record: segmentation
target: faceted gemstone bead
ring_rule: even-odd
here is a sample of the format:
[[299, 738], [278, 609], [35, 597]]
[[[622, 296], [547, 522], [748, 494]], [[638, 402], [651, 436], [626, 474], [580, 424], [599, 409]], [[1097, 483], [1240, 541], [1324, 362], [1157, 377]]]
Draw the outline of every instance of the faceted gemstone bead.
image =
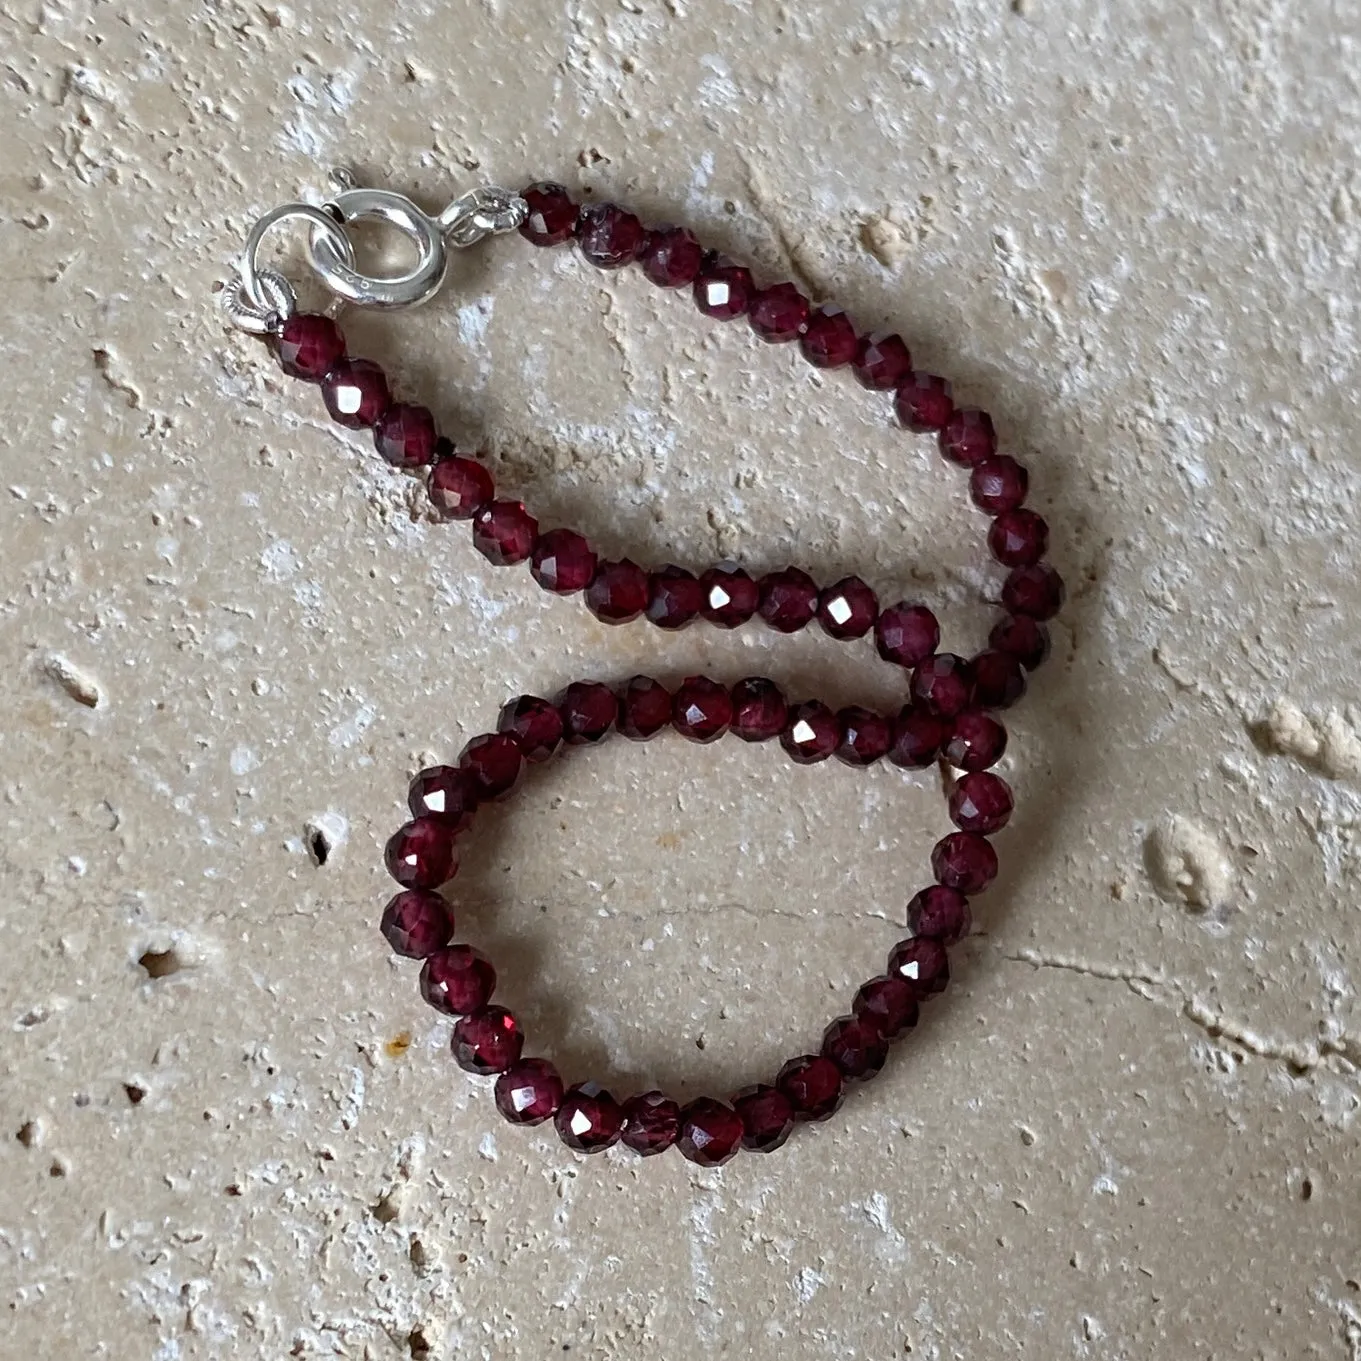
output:
[[693, 293], [696, 304], [702, 313], [719, 320], [731, 320], [748, 312], [755, 290], [751, 273], [748, 269], [717, 255], [706, 255], [693, 287]]
[[524, 753], [518, 741], [509, 731], [500, 732], [473, 737], [460, 753], [459, 764], [472, 775], [479, 801], [495, 800], [506, 796], [515, 788], [523, 771]]
[[334, 319], [318, 314], [296, 313], [285, 320], [275, 346], [280, 368], [290, 376], [319, 384], [345, 354], [345, 340]]
[[732, 1105], [742, 1122], [744, 1132], [742, 1139], [743, 1147], [751, 1151], [769, 1152], [779, 1148], [785, 1143], [794, 1125], [793, 1107], [786, 1096], [777, 1089], [767, 1085], [758, 1084], [741, 1089], [732, 1099]]
[[806, 701], [789, 709], [787, 721], [780, 738], [782, 746], [791, 759], [800, 764], [812, 764], [826, 759], [835, 752], [841, 740], [841, 730], [836, 714], [819, 701]]
[[646, 611], [647, 617], [661, 629], [677, 630], [690, 624], [699, 612], [705, 595], [699, 581], [691, 572], [677, 566], [669, 565], [649, 574], [649, 596]]
[[719, 1166], [730, 1160], [740, 1148], [745, 1130], [742, 1119], [730, 1106], [711, 1098], [701, 1097], [682, 1108], [677, 1146], [682, 1155], [692, 1162], [705, 1167]]
[[692, 284], [699, 274], [704, 256], [703, 248], [691, 232], [682, 227], [658, 227], [649, 234], [639, 257], [641, 269], [649, 280], [660, 287], [677, 288]]
[[972, 923], [970, 908], [966, 897], [956, 890], [939, 885], [933, 885], [918, 892], [910, 901], [907, 908], [907, 924], [916, 937], [931, 937], [945, 945], [953, 944], [968, 934]]
[[534, 244], [542, 246], [556, 245], [570, 238], [576, 230], [578, 209], [564, 186], [556, 182], [541, 181], [530, 185], [522, 194], [530, 211], [519, 229], [521, 235]]
[[950, 732], [949, 722], [930, 713], [919, 705], [909, 705], [902, 708], [894, 725], [893, 742], [886, 756], [891, 762], [905, 769], [922, 769], [934, 764]]
[[869, 980], [856, 993], [853, 1003], [853, 1014], [870, 1024], [884, 1039], [893, 1040], [917, 1023], [918, 1017], [918, 993], [916, 988], [899, 974], [885, 974]]
[[998, 871], [998, 862], [995, 850], [983, 836], [961, 831], [946, 836], [936, 843], [931, 856], [932, 870], [939, 883], [970, 896], [982, 893], [995, 878]]
[[877, 390], [896, 389], [912, 371], [910, 351], [901, 337], [894, 333], [877, 332], [860, 338], [853, 363], [855, 377], [866, 389]]
[[903, 601], [885, 609], [880, 613], [875, 626], [876, 644], [880, 657], [905, 668], [914, 667], [936, 652], [940, 639], [940, 628], [937, 619], [928, 608]]
[[1048, 632], [1043, 625], [1025, 614], [1002, 618], [994, 627], [990, 635], [990, 644], [994, 649], [1014, 655], [1027, 670], [1034, 670], [1047, 659], [1050, 649], [1050, 641]]
[[593, 682], [572, 682], [560, 695], [557, 702], [563, 718], [564, 740], [570, 745], [598, 742], [608, 735], [616, 723], [618, 715], [618, 701], [612, 690], [604, 684]]
[[959, 408], [954, 411], [941, 430], [940, 445], [943, 454], [950, 461], [971, 468], [992, 457], [996, 453], [997, 437], [992, 419], [986, 412], [973, 408]]
[[511, 1123], [524, 1126], [537, 1126], [556, 1114], [564, 1094], [563, 1083], [555, 1067], [545, 1059], [531, 1058], [521, 1060], [500, 1074], [495, 1083], [495, 1101], [500, 1112]]
[[1015, 509], [1023, 503], [1028, 492], [1028, 473], [1024, 466], [1008, 455], [995, 455], [973, 465], [970, 476], [970, 493], [975, 505], [989, 514], [996, 515]]
[[1038, 562], [1048, 548], [1048, 526], [1043, 518], [1031, 510], [1021, 507], [998, 515], [989, 529], [988, 542], [990, 550], [997, 561], [1008, 567], [1028, 566]]
[[436, 457], [438, 437], [432, 413], [423, 406], [405, 403], [392, 403], [374, 425], [374, 440], [377, 451], [393, 467], [409, 469], [430, 465]]
[[341, 359], [330, 369], [321, 382], [322, 395], [332, 419], [351, 429], [371, 428], [376, 424], [390, 405], [391, 397], [385, 374], [378, 365], [363, 359]]
[[798, 337], [809, 315], [810, 303], [791, 282], [782, 282], [758, 291], [751, 302], [749, 317], [752, 328], [759, 338], [770, 343], [786, 342]]
[[708, 743], [722, 736], [729, 729], [733, 714], [733, 703], [727, 688], [704, 676], [691, 676], [684, 680], [675, 695], [672, 711], [672, 722], [679, 733], [695, 742]]
[[395, 895], [386, 906], [380, 928], [394, 953], [410, 958], [424, 958], [443, 948], [452, 933], [453, 923], [446, 903], [438, 894], [424, 889], [409, 889]]
[[836, 306], [823, 306], [812, 312], [800, 337], [800, 346], [805, 359], [815, 367], [824, 368], [840, 367], [851, 362], [857, 354], [858, 338], [853, 325], [844, 311]]
[[824, 1033], [822, 1044], [822, 1053], [834, 1062], [845, 1079], [854, 1080], [870, 1078], [879, 1072], [887, 1058], [889, 1042], [877, 1029], [873, 1022], [855, 1014], [838, 1018], [831, 1022]]
[[473, 544], [493, 565], [513, 565], [524, 561], [530, 557], [537, 535], [537, 522], [527, 511], [522, 502], [493, 501], [478, 510], [473, 517]]
[[459, 1066], [470, 1073], [488, 1075], [504, 1072], [519, 1061], [523, 1045], [523, 1035], [514, 1016], [504, 1008], [492, 1005], [484, 1007], [459, 1019], [454, 1026], [451, 1039], [452, 1053]]
[[565, 595], [584, 590], [591, 582], [597, 571], [597, 556], [583, 536], [570, 529], [559, 528], [540, 535], [534, 545], [531, 557], [531, 574], [542, 588], [556, 594]]
[[796, 1122], [825, 1121], [839, 1108], [843, 1095], [843, 1082], [840, 1070], [831, 1060], [822, 1055], [808, 1055], [786, 1061], [777, 1075], [775, 1087], [790, 1101]]
[[430, 817], [450, 825], [455, 833], [463, 831], [470, 825], [478, 800], [477, 789], [470, 772], [455, 766], [441, 765], [420, 770], [411, 782], [408, 792], [408, 806], [414, 818]]
[[984, 835], [991, 835], [1005, 827], [1010, 818], [1014, 805], [1012, 792], [1005, 780], [990, 772], [976, 772], [963, 775], [955, 785], [948, 800], [951, 819], [962, 831]]
[[746, 623], [756, 611], [759, 601], [759, 588], [746, 571], [732, 564], [723, 563], [709, 569], [700, 579], [702, 594], [701, 612], [708, 621], [721, 628], [731, 629]]
[[647, 740], [670, 724], [672, 717], [672, 695], [667, 688], [652, 678], [639, 675], [626, 682], [619, 694], [618, 731], [632, 740]]
[[1010, 708], [1026, 691], [1025, 673], [1019, 660], [1011, 654], [989, 648], [975, 656], [970, 663], [970, 671], [974, 685], [974, 703], [985, 709]]
[[498, 721], [498, 731], [511, 735], [515, 740], [525, 760], [534, 763], [540, 763], [548, 760], [558, 752], [563, 736], [563, 721], [557, 707], [550, 701], [539, 697], [526, 695], [508, 702], [501, 710]]
[[491, 474], [483, 465], [472, 459], [452, 453], [453, 445], [441, 440], [441, 449], [447, 448], [450, 452], [439, 453], [428, 477], [427, 492], [432, 505], [447, 519], [470, 519], [494, 497], [494, 486]]
[[920, 935], [900, 941], [890, 952], [887, 964], [887, 973], [902, 977], [917, 988], [919, 999], [943, 991], [949, 979], [948, 957], [941, 939]]
[[837, 716], [841, 731], [840, 741], [836, 751], [837, 757], [846, 764], [855, 767], [867, 767], [886, 755], [893, 742], [894, 724], [884, 716], [859, 706], [850, 706], [840, 710]]
[[1062, 579], [1050, 564], [1043, 562], [1013, 569], [1005, 580], [1002, 590], [1002, 603], [1012, 614], [1028, 616], [1036, 620], [1045, 621], [1057, 614], [1063, 603], [1064, 589]]
[[450, 825], [434, 817], [418, 817], [406, 823], [393, 834], [386, 844], [385, 859], [388, 870], [394, 879], [405, 887], [435, 889], [454, 876], [458, 865], [454, 831]]
[[465, 1015], [479, 1010], [489, 1002], [496, 984], [495, 970], [489, 959], [480, 951], [467, 944], [455, 944], [434, 952], [426, 960], [420, 976], [420, 990], [425, 1001], [438, 1011], [451, 1015]]
[[968, 709], [955, 717], [952, 729], [943, 749], [944, 756], [953, 766], [966, 771], [980, 771], [995, 765], [1006, 751], [1007, 734], [1003, 725], [991, 716], [977, 709]]
[[624, 1120], [622, 1142], [640, 1156], [650, 1156], [663, 1152], [674, 1144], [679, 1134], [680, 1108], [678, 1104], [657, 1090], [630, 1097], [623, 1105]]
[[647, 232], [640, 220], [633, 214], [615, 204], [602, 203], [582, 207], [579, 216], [577, 230], [578, 241], [583, 255], [588, 261], [600, 268], [613, 269], [622, 267], [636, 259], [646, 240]]
[[585, 593], [585, 602], [589, 610], [604, 623], [623, 624], [639, 617], [648, 606], [650, 594], [648, 574], [629, 558], [616, 561], [601, 562]]
[[554, 1117], [556, 1129], [563, 1143], [574, 1150], [586, 1154], [601, 1152], [619, 1141], [623, 1125], [623, 1111], [610, 1093], [593, 1082], [570, 1087], [562, 1098]]
[[874, 626], [878, 616], [878, 600], [872, 589], [858, 577], [849, 576], [826, 588], [820, 593], [817, 614], [822, 628], [831, 637], [842, 640], [862, 637]]
[[948, 422], [954, 410], [950, 384], [940, 376], [914, 371], [905, 377], [896, 390], [895, 410], [899, 420], [906, 429], [920, 433], [941, 430]]
[[765, 575], [759, 582], [759, 611], [765, 622], [778, 631], [786, 634], [799, 631], [809, 623], [817, 612], [819, 592], [812, 578], [798, 568], [791, 566]]
[[788, 719], [788, 706], [783, 694], [775, 682], [763, 677], [751, 677], [738, 681], [731, 689], [732, 709], [731, 731], [743, 740], [750, 742], [763, 741], [779, 736], [785, 729]]
[[944, 718], [952, 718], [970, 705], [973, 691], [972, 678], [967, 661], [951, 653], [938, 653], [924, 660], [914, 669], [911, 684], [912, 700], [934, 715]]

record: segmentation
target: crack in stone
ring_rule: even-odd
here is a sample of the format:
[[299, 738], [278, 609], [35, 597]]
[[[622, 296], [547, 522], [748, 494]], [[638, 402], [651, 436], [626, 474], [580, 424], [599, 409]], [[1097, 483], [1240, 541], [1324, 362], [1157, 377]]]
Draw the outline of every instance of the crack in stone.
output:
[[786, 260], [790, 273], [803, 292], [815, 303], [825, 296], [825, 290], [810, 272], [802, 258], [804, 254], [803, 244], [792, 237], [774, 203], [767, 185], [757, 169], [748, 162], [744, 162], [747, 186], [754, 207], [773, 233], [777, 243]]

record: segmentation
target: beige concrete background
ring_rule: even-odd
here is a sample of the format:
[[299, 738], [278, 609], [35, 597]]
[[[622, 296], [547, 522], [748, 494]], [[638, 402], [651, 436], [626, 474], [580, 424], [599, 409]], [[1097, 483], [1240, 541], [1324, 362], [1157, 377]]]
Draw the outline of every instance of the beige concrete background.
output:
[[[1361, 1358], [1361, 1024], [1354, 995], [1361, 934], [1361, 593], [1357, 589], [1361, 15], [1350, 3], [999, 0], [820, 6], [661, 0], [316, 5], [12, 0], [0, 9], [0, 276], [5, 279], [0, 400], [0, 819], [0, 1289], [6, 1357], [320, 1357]], [[338, 161], [436, 208], [472, 183], [552, 177], [670, 219], [903, 333], [1030, 465], [1072, 593], [1050, 666], [1017, 712], [1008, 767], [1021, 807], [952, 987], [879, 1080], [777, 1154], [705, 1173], [679, 1159], [576, 1158], [547, 1131], [513, 1131], [444, 1053], [448, 1035], [380, 940], [381, 850], [413, 767], [490, 725], [505, 697], [587, 675], [767, 672], [794, 686], [891, 705], [900, 682], [864, 645], [603, 626], [476, 556], [463, 529], [429, 523], [416, 485], [326, 422], [319, 401], [223, 324], [212, 290], [256, 214], [307, 191]], [[790, 766], [773, 752], [614, 743], [559, 764], [480, 830], [454, 894], [464, 932], [492, 953], [538, 1047], [575, 1075], [722, 1092], [808, 1046], [891, 945], [944, 818], [935, 777]], [[929, 444], [890, 429], [883, 401], [697, 316], [687, 301], [510, 238], [459, 261], [447, 293], [419, 315], [347, 320], [353, 341], [492, 459], [537, 510], [641, 559], [862, 571], [885, 596], [910, 588], [940, 608], [956, 646], [976, 642], [989, 617], [979, 520]], [[318, 819], [335, 842], [324, 867], [306, 849]]]

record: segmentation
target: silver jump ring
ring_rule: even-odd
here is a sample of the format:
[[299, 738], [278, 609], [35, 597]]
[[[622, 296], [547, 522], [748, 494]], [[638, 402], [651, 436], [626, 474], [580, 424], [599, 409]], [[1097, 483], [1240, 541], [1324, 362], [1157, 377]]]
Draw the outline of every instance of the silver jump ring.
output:
[[305, 203], [288, 203], [271, 210], [258, 220], [248, 236], [242, 257], [241, 268], [242, 284], [247, 297], [261, 312], [267, 313], [273, 309], [274, 300], [262, 281], [262, 273], [257, 258], [264, 237], [271, 228], [281, 221], [301, 218], [312, 225], [311, 242], [316, 243], [319, 233], [324, 233], [325, 239], [340, 260], [352, 267], [355, 259], [353, 248], [341, 225], [322, 209]]

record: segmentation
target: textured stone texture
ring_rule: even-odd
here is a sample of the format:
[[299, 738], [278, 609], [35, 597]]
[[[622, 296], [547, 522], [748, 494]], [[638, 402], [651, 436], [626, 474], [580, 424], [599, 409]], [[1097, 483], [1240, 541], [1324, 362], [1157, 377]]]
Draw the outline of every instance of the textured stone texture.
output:
[[[1276, 0], [802, 6], [686, 0], [311, 5], [11, 2], [0, 8], [0, 263], [5, 279], [0, 436], [0, 997], [0, 1281], [7, 1354], [177, 1358], [658, 1356], [1352, 1358], [1361, 1355], [1361, 1025], [1355, 999], [1361, 908], [1358, 310], [1357, 7]], [[321, 402], [222, 324], [211, 290], [256, 213], [307, 191], [338, 161], [437, 207], [470, 183], [553, 177], [673, 221], [872, 325], [892, 323], [1027, 464], [1072, 594], [1002, 765], [1019, 805], [951, 984], [875, 1082], [775, 1154], [704, 1172], [677, 1158], [575, 1157], [546, 1128], [513, 1130], [447, 1055], [448, 1028], [381, 942], [382, 849], [415, 768], [453, 754], [519, 690], [549, 693], [572, 677], [762, 673], [840, 704], [895, 702], [902, 682], [865, 641], [606, 626], [475, 554], [464, 526], [434, 524], [413, 481], [325, 420]], [[935, 773], [792, 766], [775, 748], [669, 739], [572, 752], [482, 825], [458, 883], [459, 931], [491, 954], [531, 1036], [570, 1080], [726, 1094], [809, 1047], [883, 960], [946, 820]], [[491, 451], [501, 484], [616, 557], [861, 575], [886, 600], [919, 595], [943, 617], [946, 647], [980, 643], [997, 579], [959, 472], [887, 420], [887, 403], [624, 273], [507, 239], [456, 261], [446, 294], [410, 318], [346, 317], [352, 340], [455, 432]]]

